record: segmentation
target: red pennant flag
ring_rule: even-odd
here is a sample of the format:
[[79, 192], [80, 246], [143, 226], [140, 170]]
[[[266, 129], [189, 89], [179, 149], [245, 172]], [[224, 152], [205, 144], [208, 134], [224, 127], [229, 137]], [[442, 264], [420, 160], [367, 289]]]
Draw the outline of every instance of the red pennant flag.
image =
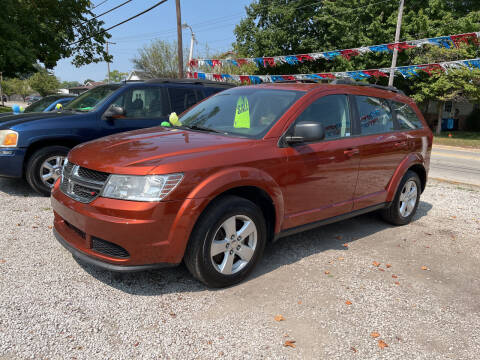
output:
[[267, 57], [263, 58], [264, 63], [264, 67], [270, 66], [273, 67], [276, 65], [275, 62], [274, 58], [272, 57]]
[[283, 79], [288, 81], [292, 80], [296, 80], [295, 76], [291, 75], [282, 75], [282, 77]]
[[216, 59], [214, 60], [212, 60], [212, 67], [218, 66], [222, 66], [222, 64], [220, 60]]
[[460, 46], [462, 43], [469, 44], [469, 40], [472, 40], [473, 44], [478, 45], [478, 39], [476, 33], [466, 33], [468, 34], [455, 35], [451, 36], [451, 38], [457, 48], [460, 47]]
[[314, 60], [310, 55], [306, 54], [300, 54], [302, 55], [297, 55], [296, 57], [299, 62], [308, 61], [314, 61]]
[[438, 72], [444, 72], [445, 70], [441, 65], [437, 64], [432, 64], [428, 65], [423, 65], [418, 67], [425, 72], [430, 76]]
[[198, 66], [198, 60], [195, 59], [191, 59], [189, 63], [190, 67], [194, 68]]
[[388, 77], [388, 75], [386, 73], [379, 70], [364, 70], [363, 73], [364, 73], [371, 76], [376, 77]]
[[222, 80], [222, 78], [221, 74], [213, 74], [214, 79], [217, 80]]
[[241, 80], [242, 84], [249, 84], [251, 83], [250, 80], [249, 76], [247, 76], [241, 75], [240, 78], [240, 82]]
[[396, 43], [388, 44], [387, 46], [389, 50], [393, 50], [396, 48], [400, 52], [403, 50], [411, 48], [415, 48], [415, 46], [414, 45], [410, 45], [406, 42], [398, 42], [400, 43]]
[[322, 77], [320, 78], [329, 79], [336, 79], [335, 75], [327, 73], [318, 73], [315, 75]]
[[343, 50], [340, 52], [342, 57], [343, 57], [348, 60], [352, 59], [351, 58], [351, 57], [359, 55], [359, 51], [358, 51], [354, 49], [345, 49], [347, 50]]
[[236, 60], [239, 66], [247, 64], [249, 62], [245, 59], [241, 58], [242, 59], [238, 59]]
[[195, 79], [198, 79], [198, 73], [197, 72], [193, 72], [195, 73], [193, 74]]

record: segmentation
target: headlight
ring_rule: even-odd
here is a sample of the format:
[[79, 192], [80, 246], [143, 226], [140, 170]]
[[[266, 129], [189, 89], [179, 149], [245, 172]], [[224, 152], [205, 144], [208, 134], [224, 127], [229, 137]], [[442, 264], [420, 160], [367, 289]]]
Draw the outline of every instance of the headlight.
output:
[[18, 143], [18, 133], [12, 130], [0, 130], [0, 147], [16, 147]]
[[166, 197], [169, 193], [173, 191], [183, 178], [183, 174], [170, 174], [168, 175], [131, 176], [129, 175], [111, 175], [108, 180], [101, 194], [102, 197], [126, 200], [152, 202], [159, 201]]

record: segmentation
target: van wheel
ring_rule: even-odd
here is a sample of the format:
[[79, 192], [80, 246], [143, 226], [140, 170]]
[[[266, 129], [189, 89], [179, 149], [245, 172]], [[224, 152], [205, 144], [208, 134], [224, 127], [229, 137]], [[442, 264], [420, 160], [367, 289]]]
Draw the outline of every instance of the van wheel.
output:
[[35, 152], [30, 158], [27, 164], [25, 172], [26, 174], [26, 179], [30, 186], [37, 192], [45, 196], [49, 196], [52, 188], [55, 182], [61, 175], [62, 168], [65, 160], [70, 149], [63, 146], [47, 146], [49, 147], [42, 148]]
[[383, 219], [388, 222], [395, 225], [405, 225], [410, 223], [416, 212], [419, 204], [421, 189], [421, 184], [419, 176], [414, 171], [408, 171], [402, 179], [400, 183], [394, 199], [390, 206], [381, 212]]
[[188, 244], [184, 258], [185, 264], [194, 277], [210, 287], [223, 287], [235, 284], [246, 278], [253, 269], [263, 254], [266, 242], [266, 226], [264, 217], [260, 209], [252, 202], [243, 198], [235, 196], [225, 196], [212, 203], [202, 214], [193, 231]]

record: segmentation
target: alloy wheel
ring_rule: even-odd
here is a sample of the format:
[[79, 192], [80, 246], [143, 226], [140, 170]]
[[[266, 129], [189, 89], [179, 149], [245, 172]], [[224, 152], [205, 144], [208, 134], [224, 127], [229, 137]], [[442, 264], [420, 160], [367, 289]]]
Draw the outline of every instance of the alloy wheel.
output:
[[63, 165], [65, 160], [65, 156], [51, 156], [44, 161], [40, 167], [40, 178], [44, 185], [50, 188], [52, 188], [56, 181], [61, 175]]
[[418, 189], [415, 181], [409, 179], [405, 184], [400, 195], [399, 200], [399, 211], [402, 217], [408, 217], [412, 212], [416, 206]]

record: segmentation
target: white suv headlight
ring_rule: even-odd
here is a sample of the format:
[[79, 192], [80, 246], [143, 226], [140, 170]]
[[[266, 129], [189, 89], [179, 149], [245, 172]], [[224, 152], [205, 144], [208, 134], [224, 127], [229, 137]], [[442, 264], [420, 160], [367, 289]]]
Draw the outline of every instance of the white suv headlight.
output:
[[137, 176], [127, 175], [110, 175], [110, 176], [100, 196], [108, 198], [127, 200], [151, 202], [160, 201], [166, 197], [169, 193], [173, 191], [183, 178], [183, 174], [177, 173], [178, 174], [160, 175]]
[[12, 130], [0, 130], [0, 147], [16, 147], [18, 143], [18, 133]]

